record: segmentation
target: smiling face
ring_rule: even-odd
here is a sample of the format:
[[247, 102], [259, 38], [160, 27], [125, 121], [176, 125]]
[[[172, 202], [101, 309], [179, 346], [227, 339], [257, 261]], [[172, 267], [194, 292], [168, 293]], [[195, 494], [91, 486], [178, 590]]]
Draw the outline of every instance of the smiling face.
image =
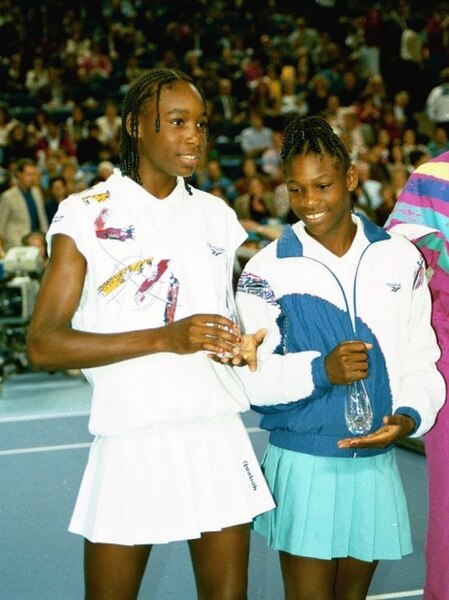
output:
[[319, 242], [329, 250], [340, 256], [347, 251], [354, 237], [356, 229], [351, 217], [351, 201], [350, 192], [356, 188], [357, 182], [356, 168], [352, 164], [347, 171], [336, 159], [326, 154], [307, 153], [292, 158], [286, 173], [286, 182], [288, 191], [290, 206], [297, 217], [304, 222], [308, 234]]
[[[188, 177], [192, 175], [204, 152], [207, 142], [208, 123], [205, 106], [200, 94], [192, 84], [184, 81], [177, 81], [161, 87], [158, 106], [154, 97], [150, 99], [143, 105], [139, 117], [138, 137], [139, 165], [139, 173], [144, 187], [160, 198], [169, 194], [175, 186], [177, 176]], [[155, 124], [159, 114], [160, 128], [157, 132]]]

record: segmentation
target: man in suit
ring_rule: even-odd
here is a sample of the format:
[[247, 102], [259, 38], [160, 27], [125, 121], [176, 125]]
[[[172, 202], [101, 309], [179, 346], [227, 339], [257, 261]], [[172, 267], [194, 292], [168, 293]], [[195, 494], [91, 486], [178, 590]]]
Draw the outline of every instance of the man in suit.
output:
[[14, 184], [0, 195], [0, 236], [4, 238], [6, 249], [22, 245], [22, 238], [30, 232], [38, 230], [46, 232], [48, 228], [48, 224], [42, 192], [36, 184], [36, 166], [33, 160], [24, 158], [17, 161]]
[[218, 93], [212, 100], [210, 120], [212, 130], [223, 135], [229, 135], [231, 138], [241, 130], [243, 123], [247, 120], [247, 115], [244, 105], [238, 101], [237, 97], [233, 94], [233, 85], [231, 79], [224, 77], [220, 79]]

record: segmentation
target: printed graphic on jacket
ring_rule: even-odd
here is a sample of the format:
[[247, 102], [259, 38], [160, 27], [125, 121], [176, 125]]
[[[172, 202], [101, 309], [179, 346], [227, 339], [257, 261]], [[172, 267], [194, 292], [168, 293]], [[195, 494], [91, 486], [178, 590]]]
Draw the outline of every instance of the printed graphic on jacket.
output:
[[135, 307], [145, 309], [151, 306], [156, 302], [164, 303], [163, 316], [164, 325], [170, 323], [175, 319], [179, 289], [179, 280], [169, 269], [170, 259], [162, 258], [155, 263], [153, 257], [144, 258], [123, 266], [123, 258], [114, 250], [115, 242], [126, 243], [135, 241], [135, 229], [133, 225], [128, 225], [124, 227], [115, 226], [108, 223], [112, 218], [111, 210], [104, 207], [94, 221], [95, 234], [98, 240], [114, 243], [107, 246], [101, 245], [111, 259], [117, 270], [105, 281], [98, 288], [99, 295], [105, 298], [116, 299], [126, 286], [132, 286]]

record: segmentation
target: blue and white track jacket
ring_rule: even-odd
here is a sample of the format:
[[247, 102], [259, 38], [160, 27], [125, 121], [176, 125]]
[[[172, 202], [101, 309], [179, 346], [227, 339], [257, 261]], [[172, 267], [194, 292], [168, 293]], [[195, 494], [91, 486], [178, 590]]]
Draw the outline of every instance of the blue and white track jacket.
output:
[[[399, 413], [411, 416], [417, 424], [412, 436], [420, 436], [431, 428], [445, 397], [444, 382], [435, 365], [440, 353], [430, 321], [431, 300], [426, 280], [423, 259], [413, 244], [401, 236], [389, 233], [364, 218], [353, 215], [358, 227], [362, 227], [368, 244], [359, 257], [353, 280], [353, 299], [349, 303], [341, 282], [325, 263], [303, 253], [304, 229], [301, 223], [286, 228], [282, 236], [256, 254], [247, 264], [238, 284], [237, 301], [245, 331], [252, 332], [262, 327], [269, 329], [264, 342], [258, 349], [258, 370], [253, 374], [246, 368], [238, 369], [253, 408], [263, 414], [260, 426], [270, 432], [270, 443], [288, 449], [316, 455], [345, 457], [352, 456], [353, 451], [338, 449], [337, 440], [350, 436], [345, 423], [344, 406], [347, 386], [330, 384], [324, 365], [325, 358], [339, 343], [349, 340], [362, 340], [374, 346], [369, 352], [369, 375], [365, 382], [373, 407], [374, 418], [372, 432], [381, 427], [383, 416]], [[373, 455], [386, 451], [382, 449], [358, 450], [359, 457]], [[350, 317], [349, 305], [353, 305], [354, 319]]]

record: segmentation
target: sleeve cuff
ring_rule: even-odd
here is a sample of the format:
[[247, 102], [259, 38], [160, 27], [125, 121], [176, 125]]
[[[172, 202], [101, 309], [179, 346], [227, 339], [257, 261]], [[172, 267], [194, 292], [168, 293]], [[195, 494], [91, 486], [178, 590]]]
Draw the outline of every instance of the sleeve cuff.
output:
[[414, 409], [410, 407], [401, 407], [396, 410], [394, 414], [399, 414], [407, 416], [413, 419], [415, 423], [415, 428], [407, 435], [412, 436], [417, 432], [420, 427], [421, 423], [421, 418], [419, 413]]
[[325, 357], [321, 355], [313, 359], [312, 364], [312, 377], [314, 384], [316, 388], [326, 388], [330, 387], [330, 384], [325, 367]]

